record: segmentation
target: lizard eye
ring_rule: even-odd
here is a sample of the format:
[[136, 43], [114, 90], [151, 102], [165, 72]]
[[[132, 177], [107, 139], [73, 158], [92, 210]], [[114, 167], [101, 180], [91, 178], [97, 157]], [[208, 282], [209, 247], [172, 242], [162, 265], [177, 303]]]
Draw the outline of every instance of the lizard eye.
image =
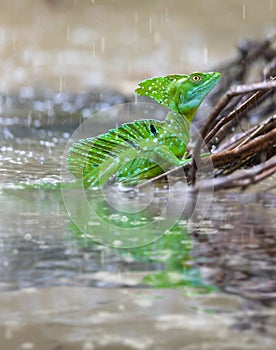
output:
[[201, 80], [201, 76], [197, 75], [193, 75], [195, 76], [192, 76], [192, 80], [195, 82], [199, 82]]

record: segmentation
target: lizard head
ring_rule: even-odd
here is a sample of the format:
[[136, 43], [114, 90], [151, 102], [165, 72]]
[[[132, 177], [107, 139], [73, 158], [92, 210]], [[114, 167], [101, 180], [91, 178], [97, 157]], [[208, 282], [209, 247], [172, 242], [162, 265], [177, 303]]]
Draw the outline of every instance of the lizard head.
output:
[[139, 87], [135, 90], [138, 95], [144, 95], [155, 99], [159, 103], [165, 106], [172, 111], [183, 115], [191, 121], [196, 111], [204, 99], [216, 84], [220, 78], [220, 73], [216, 72], [205, 73], [197, 72], [190, 75], [170, 75], [162, 77], [158, 77], [145, 80], [139, 83]]

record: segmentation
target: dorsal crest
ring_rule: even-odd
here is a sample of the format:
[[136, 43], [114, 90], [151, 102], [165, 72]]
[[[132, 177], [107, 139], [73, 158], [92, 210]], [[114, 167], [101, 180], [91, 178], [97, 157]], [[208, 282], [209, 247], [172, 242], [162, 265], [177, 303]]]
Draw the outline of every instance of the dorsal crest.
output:
[[163, 76], [151, 78], [143, 81], [139, 83], [139, 87], [135, 91], [138, 95], [142, 96], [146, 96], [150, 97], [154, 99], [159, 103], [166, 107], [171, 108], [172, 96], [174, 93], [174, 83], [181, 79], [187, 78], [187, 75], [178, 75], [174, 74], [174, 75]]

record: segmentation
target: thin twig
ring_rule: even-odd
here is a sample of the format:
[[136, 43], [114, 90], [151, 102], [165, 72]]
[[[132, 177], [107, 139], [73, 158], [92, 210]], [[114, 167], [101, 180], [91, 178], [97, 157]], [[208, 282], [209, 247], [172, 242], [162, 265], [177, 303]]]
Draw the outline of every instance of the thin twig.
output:
[[[276, 88], [276, 81], [267, 81], [253, 84], [233, 86], [219, 101], [210, 114], [207, 122], [203, 128], [201, 132], [201, 137], [199, 137], [194, 148], [193, 159], [192, 183], [194, 184], [196, 178], [195, 174], [197, 169], [197, 165], [200, 160], [200, 151], [202, 143], [213, 126], [216, 119], [220, 112], [225, 108], [232, 98], [236, 96], [241, 95], [252, 92], [263, 90], [267, 91], [267, 90]], [[231, 118], [236, 115], [233, 111]], [[243, 104], [242, 111], [245, 107]], [[261, 92], [258, 93], [261, 94]]]
[[247, 133], [248, 136], [244, 138], [243, 139], [239, 144], [235, 146], [235, 149], [240, 147], [244, 145], [252, 139], [257, 136], [264, 132], [267, 127], [270, 123], [276, 126], [276, 115], [274, 115], [264, 122], [260, 124], [256, 127], [254, 127], [254, 130], [250, 132], [249, 130]]
[[263, 151], [264, 152], [276, 145], [276, 129], [274, 129], [264, 135], [259, 136], [253, 140], [242, 146], [238, 148], [233, 149], [224, 151], [217, 154], [212, 154], [210, 157], [213, 163], [214, 167], [222, 166], [226, 164], [240, 162], [253, 155]]
[[255, 93], [246, 100], [236, 109], [235, 109], [226, 116], [220, 120], [218, 122], [214, 127], [208, 134], [205, 139], [205, 141], [207, 144], [221, 128], [226, 124], [235, 118], [239, 117], [244, 111], [248, 111], [249, 110], [251, 106], [255, 104], [257, 99], [264, 95], [265, 91], [266, 90], [261, 90]]
[[[229, 122], [221, 127], [221, 129], [216, 133], [215, 138], [214, 138], [207, 143], [210, 143], [216, 146], [222, 142], [226, 137], [230, 135], [230, 134], [240, 123], [242, 119], [247, 117], [248, 115], [248, 110], [245, 110], [244, 112], [240, 114]], [[263, 96], [258, 98], [255, 103], [255, 105], [253, 104], [250, 108], [251, 110], [254, 106], [255, 108], [262, 104], [265, 100], [269, 100], [267, 99], [272, 96], [273, 92], [274, 91], [267, 91]], [[265, 106], [262, 110], [262, 114], [265, 115], [276, 109], [273, 106], [273, 102], [271, 101], [270, 103]], [[246, 131], [242, 130], [245, 134], [250, 132], [251, 131], [244, 132]], [[226, 144], [228, 143], [224, 144], [224, 148], [229, 146]], [[209, 133], [206, 138], [206, 139], [209, 138]], [[256, 127], [255, 125], [254, 129], [254, 131]]]
[[244, 190], [246, 188], [250, 185], [255, 184], [272, 175], [276, 172], [276, 157], [275, 157], [257, 166], [253, 169], [247, 170], [240, 173], [234, 176], [226, 176], [210, 180], [203, 180], [194, 187], [196, 191], [203, 190], [215, 190], [215, 191], [223, 189], [237, 188], [238, 187]]

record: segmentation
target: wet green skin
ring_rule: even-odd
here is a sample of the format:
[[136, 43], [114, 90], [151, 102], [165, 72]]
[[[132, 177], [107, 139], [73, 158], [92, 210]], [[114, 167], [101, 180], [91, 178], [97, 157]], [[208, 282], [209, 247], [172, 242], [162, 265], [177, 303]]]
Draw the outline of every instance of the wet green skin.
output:
[[153, 98], [159, 103], [167, 107], [169, 111], [165, 121], [151, 120], [138, 120], [131, 123], [123, 124], [119, 127], [97, 137], [81, 140], [69, 149], [67, 163], [69, 171], [82, 180], [85, 188], [104, 185], [114, 174], [116, 182], [122, 182], [129, 185], [134, 184], [142, 180], [150, 178], [160, 174], [172, 166], [180, 166], [185, 163], [186, 147], [190, 138], [190, 124], [198, 108], [206, 96], [216, 84], [220, 77], [220, 73], [216, 72], [206, 73], [197, 72], [190, 75], [172, 75], [148, 79], [139, 83], [135, 93]]

